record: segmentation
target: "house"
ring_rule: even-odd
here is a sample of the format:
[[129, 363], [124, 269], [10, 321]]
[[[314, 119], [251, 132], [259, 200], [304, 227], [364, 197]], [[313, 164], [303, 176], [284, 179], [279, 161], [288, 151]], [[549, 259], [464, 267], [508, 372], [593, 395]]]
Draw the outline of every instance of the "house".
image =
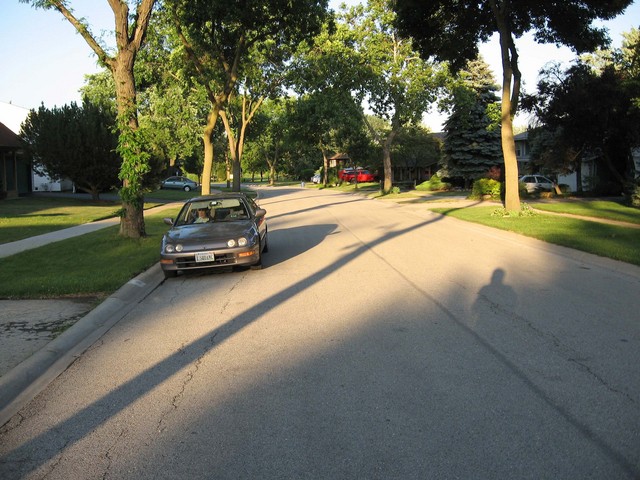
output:
[[[73, 189], [73, 183], [68, 179], [57, 181], [45, 176], [39, 175], [30, 168], [25, 165], [26, 161], [22, 157], [22, 153], [15, 147], [13, 147], [15, 158], [16, 172], [19, 176], [16, 181], [16, 189], [11, 191], [17, 195], [21, 195], [29, 193], [33, 191], [69, 191]], [[8, 131], [13, 134], [13, 138], [19, 140], [18, 136], [22, 124], [29, 114], [29, 109], [17, 106], [10, 103], [0, 102], [0, 121]], [[0, 185], [0, 191], [3, 191], [5, 187], [9, 187], [9, 183], [4, 183]], [[9, 150], [2, 150], [2, 156], [9, 155]], [[12, 196], [9, 190], [6, 190], [8, 195]], [[6, 137], [5, 141], [10, 141]], [[11, 169], [8, 174], [12, 174]]]
[[[538, 173], [530, 158], [529, 131], [526, 131], [514, 136], [519, 175]], [[583, 157], [581, 164], [581, 169], [582, 185], [587, 188], [597, 175], [597, 165], [595, 157]], [[568, 174], [557, 174], [557, 184], [566, 184], [573, 193], [578, 190], [576, 171]], [[640, 150], [636, 164], [636, 171], [640, 173]]]
[[22, 149], [19, 137], [13, 131], [0, 122], [0, 198], [8, 197], [10, 198], [31, 192], [31, 171], [29, 163], [24, 160], [22, 153]]
[[530, 154], [530, 150], [528, 140], [529, 133], [530, 132], [526, 131], [521, 133], [514, 136], [515, 147], [516, 151], [516, 157], [518, 166], [518, 170], [519, 174], [536, 173], [532, 171], [531, 161]]

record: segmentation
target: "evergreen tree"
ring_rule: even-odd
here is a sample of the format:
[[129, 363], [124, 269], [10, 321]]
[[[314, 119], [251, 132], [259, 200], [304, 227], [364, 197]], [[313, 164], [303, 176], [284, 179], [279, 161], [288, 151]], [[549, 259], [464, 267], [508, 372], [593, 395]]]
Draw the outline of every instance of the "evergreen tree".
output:
[[447, 176], [464, 178], [466, 188], [475, 179], [485, 177], [491, 168], [503, 164], [502, 156], [498, 97], [495, 92], [500, 88], [494, 84], [493, 76], [487, 64], [481, 58], [468, 63], [466, 70], [461, 72], [459, 77], [452, 89], [448, 103], [451, 113], [444, 127], [446, 135], [444, 146], [444, 155], [442, 164]]
[[48, 110], [44, 106], [30, 112], [21, 129], [21, 137], [24, 144], [26, 153], [32, 159], [35, 172], [48, 175], [54, 179], [70, 178], [77, 188], [91, 194], [94, 200], [98, 200], [100, 192], [109, 190], [117, 186], [119, 172], [122, 160], [116, 152], [117, 136], [114, 132], [115, 113], [85, 101], [81, 107], [74, 103]]

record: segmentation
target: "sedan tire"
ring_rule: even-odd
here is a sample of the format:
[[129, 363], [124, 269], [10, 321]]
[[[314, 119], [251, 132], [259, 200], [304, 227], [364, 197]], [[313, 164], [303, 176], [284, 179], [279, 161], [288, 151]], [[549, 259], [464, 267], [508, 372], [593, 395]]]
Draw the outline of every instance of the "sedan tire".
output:
[[177, 277], [178, 273], [178, 271], [176, 270], [163, 270], [164, 278], [166, 279], [173, 278]]
[[183, 189], [184, 189], [185, 192], [189, 192], [191, 189], [192, 188], [188, 185], [185, 185]]

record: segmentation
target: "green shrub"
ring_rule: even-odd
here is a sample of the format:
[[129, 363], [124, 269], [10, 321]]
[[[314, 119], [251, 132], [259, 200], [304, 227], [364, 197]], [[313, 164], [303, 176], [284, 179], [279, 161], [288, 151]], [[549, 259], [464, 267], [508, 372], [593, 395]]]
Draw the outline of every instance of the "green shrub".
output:
[[451, 189], [451, 184], [443, 181], [437, 174], [433, 174], [430, 179], [416, 186], [416, 190], [425, 191], [443, 191]]
[[493, 179], [485, 178], [481, 178], [474, 181], [470, 198], [475, 199], [479, 199], [486, 195], [488, 195], [494, 198], [499, 198], [501, 191], [501, 182]]
[[538, 214], [526, 203], [521, 203], [521, 211], [507, 211], [504, 207], [494, 210], [491, 214], [491, 216], [496, 217], [532, 217]]

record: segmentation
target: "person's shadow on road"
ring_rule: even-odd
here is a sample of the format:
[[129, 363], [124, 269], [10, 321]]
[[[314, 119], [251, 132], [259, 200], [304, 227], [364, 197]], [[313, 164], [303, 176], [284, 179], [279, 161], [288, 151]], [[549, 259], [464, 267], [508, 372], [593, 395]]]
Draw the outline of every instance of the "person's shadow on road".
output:
[[506, 272], [501, 268], [496, 268], [493, 273], [489, 284], [482, 287], [479, 291], [472, 308], [473, 313], [471, 322], [471, 326], [474, 327], [481, 322], [490, 322], [492, 316], [499, 315], [503, 315], [510, 312], [515, 312], [517, 305], [518, 298], [514, 289], [509, 285], [504, 283]]

